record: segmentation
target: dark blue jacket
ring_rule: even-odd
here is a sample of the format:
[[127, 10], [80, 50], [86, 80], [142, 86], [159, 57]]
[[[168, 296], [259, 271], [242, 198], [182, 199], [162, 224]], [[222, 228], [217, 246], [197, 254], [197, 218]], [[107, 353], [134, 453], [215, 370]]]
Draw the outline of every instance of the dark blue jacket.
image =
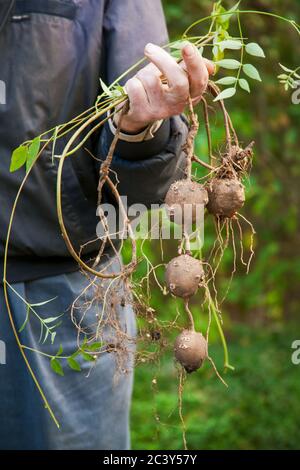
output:
[[[12, 150], [24, 141], [32, 138], [44, 131], [69, 120], [94, 104], [99, 91], [99, 75], [108, 84], [143, 56], [144, 45], [149, 41], [159, 44], [167, 43], [167, 32], [160, 0], [1, 0], [0, 5], [0, 83], [5, 84], [5, 104], [0, 104], [0, 259], [3, 255], [7, 226], [14, 199], [24, 175], [23, 168], [15, 173], [8, 172]], [[11, 281], [27, 280], [77, 269], [66, 248], [58, 226], [55, 201], [57, 161], [52, 161], [50, 149], [45, 151], [30, 175], [18, 205], [10, 244], [8, 273]], [[165, 122], [154, 139], [146, 143], [120, 143], [114, 156], [113, 169], [118, 173], [120, 193], [128, 196], [129, 203], [137, 202], [149, 204], [162, 201], [171, 182], [179, 177], [183, 156], [181, 151], [187, 128], [181, 117], [177, 116]], [[96, 213], [98, 164], [84, 149], [71, 158], [67, 159], [63, 175], [63, 207], [66, 224], [74, 244], [78, 248], [89, 239], [94, 239], [97, 222]], [[112, 137], [109, 128], [105, 127], [99, 135], [92, 138], [87, 145], [96, 157], [105, 158]], [[61, 140], [56, 143], [56, 153], [61, 152], [67, 141]]]

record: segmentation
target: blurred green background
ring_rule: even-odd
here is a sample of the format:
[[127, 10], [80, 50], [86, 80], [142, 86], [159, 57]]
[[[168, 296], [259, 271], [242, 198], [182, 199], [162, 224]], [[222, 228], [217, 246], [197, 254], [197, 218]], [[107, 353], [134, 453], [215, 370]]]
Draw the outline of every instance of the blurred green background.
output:
[[[255, 158], [250, 180], [247, 186], [247, 202], [242, 213], [253, 222], [257, 233], [255, 240], [255, 256], [250, 272], [247, 276], [244, 268], [239, 266], [222, 309], [231, 362], [236, 370], [226, 374], [228, 390], [220, 383], [208, 365], [187, 379], [182, 407], [186, 423], [188, 447], [194, 449], [300, 449], [300, 366], [291, 364], [292, 341], [300, 338], [299, 307], [300, 303], [299, 218], [300, 199], [299, 182], [300, 171], [299, 158], [300, 105], [291, 104], [291, 91], [286, 93], [275, 77], [282, 72], [278, 65], [279, 61], [293, 69], [299, 65], [300, 38], [289, 25], [275, 20], [247, 14], [243, 18], [244, 34], [252, 41], [256, 41], [265, 49], [266, 60], [252, 58], [259, 69], [264, 83], [251, 82], [252, 94], [241, 91], [227, 104], [241, 142], [246, 144], [255, 139]], [[136, 370], [134, 397], [132, 411], [132, 448], [137, 449], [182, 449], [182, 431], [178, 414], [177, 374], [169, 347], [158, 363], [138, 366]], [[209, 14], [214, 3], [208, 0], [162, 0], [172, 40], [180, 37], [186, 27], [194, 21]], [[249, 1], [243, 0], [241, 8], [271, 11], [300, 21], [300, 0], [270, 0]], [[176, 314], [174, 300], [161, 295], [158, 288], [153, 288], [152, 305], [165, 321], [172, 321]], [[226, 289], [232, 268], [232, 253], [228, 249], [219, 273], [218, 286], [221, 291]], [[212, 329], [210, 353], [221, 371], [223, 361], [222, 350], [217, 332]], [[221, 122], [216, 116], [212, 120], [215, 146], [221, 145], [223, 136]], [[201, 314], [200, 300], [193, 300], [193, 312], [201, 316], [197, 326], [204, 327], [208, 319]], [[207, 222], [204, 251], [213, 241], [213, 231]], [[176, 254], [175, 247], [170, 244], [164, 247], [166, 261]], [[147, 247], [150, 256], [159, 258], [159, 246], [154, 243]], [[198, 154], [204, 154], [205, 148], [202, 130], [197, 141]], [[244, 232], [244, 243], [248, 247], [250, 231]], [[234, 4], [224, 1], [224, 6], [229, 7]], [[202, 32], [208, 31], [203, 25]]]

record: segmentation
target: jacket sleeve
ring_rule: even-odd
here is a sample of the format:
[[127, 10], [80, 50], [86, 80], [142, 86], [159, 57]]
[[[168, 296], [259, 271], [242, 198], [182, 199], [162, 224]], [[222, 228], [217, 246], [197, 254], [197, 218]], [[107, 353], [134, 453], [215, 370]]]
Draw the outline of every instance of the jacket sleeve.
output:
[[[181, 116], [175, 116], [164, 122], [151, 140], [140, 142], [132, 142], [118, 141], [111, 168], [118, 178], [118, 190], [122, 196], [127, 196], [128, 204], [142, 203], [148, 206], [152, 203], [162, 203], [167, 191], [172, 182], [183, 176], [185, 156], [182, 151], [182, 147], [185, 141], [187, 133], [187, 127], [185, 119]], [[168, 43], [168, 36], [163, 12], [160, 0], [122, 0], [108, 0], [104, 22], [104, 43], [105, 47], [104, 62], [101, 75], [109, 84], [113, 81], [142, 57], [145, 45], [150, 42], [162, 45]], [[113, 136], [108, 125], [105, 125], [100, 137], [98, 152], [101, 160], [106, 158]], [[130, 77], [127, 76], [123, 83]]]

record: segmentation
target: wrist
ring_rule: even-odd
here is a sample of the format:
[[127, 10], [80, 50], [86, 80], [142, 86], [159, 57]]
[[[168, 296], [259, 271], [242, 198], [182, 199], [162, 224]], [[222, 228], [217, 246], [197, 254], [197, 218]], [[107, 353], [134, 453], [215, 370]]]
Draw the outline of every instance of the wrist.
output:
[[[141, 132], [147, 128], [151, 123], [149, 122], [144, 122], [134, 121], [133, 119], [129, 118], [126, 115], [122, 117], [121, 130], [122, 131], [129, 134], [137, 134]], [[118, 113], [114, 116], [113, 121], [115, 126], [117, 127], [119, 123], [120, 117], [120, 113]]]
[[[144, 125], [141, 129], [141, 124], [135, 127], [131, 126], [125, 130], [123, 128], [123, 120], [122, 123], [122, 127], [119, 134], [119, 140], [133, 143], [145, 141], [148, 141], [154, 138], [156, 134], [159, 130], [165, 121], [160, 119], [159, 121], [151, 122], [145, 127]], [[108, 123], [109, 127], [112, 134], [115, 135], [117, 130], [117, 125], [118, 125], [115, 121], [115, 114], [114, 118], [109, 118]], [[108, 112], [108, 116], [111, 114]]]

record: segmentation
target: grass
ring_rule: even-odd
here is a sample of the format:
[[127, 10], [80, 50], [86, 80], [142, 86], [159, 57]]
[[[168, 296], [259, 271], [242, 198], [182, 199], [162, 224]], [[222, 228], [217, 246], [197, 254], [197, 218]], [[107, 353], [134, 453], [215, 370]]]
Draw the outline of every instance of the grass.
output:
[[[230, 389], [225, 388], [218, 380], [207, 364], [203, 370], [188, 377], [185, 389], [183, 408], [187, 430], [188, 449], [299, 449], [300, 435], [300, 366], [293, 365], [291, 361], [291, 342], [297, 338], [297, 325], [286, 326], [278, 325], [254, 327], [241, 325], [234, 325], [229, 333], [229, 344], [232, 362], [237, 369], [225, 375]], [[177, 375], [171, 355], [163, 358], [159, 368], [149, 365], [139, 366], [136, 371], [134, 397], [132, 411], [132, 449], [156, 449], [173, 450], [182, 449], [182, 435], [177, 405]], [[210, 353], [220, 368], [222, 362], [222, 351], [218, 344], [213, 344]], [[152, 381], [155, 376], [158, 387], [153, 386]]]

